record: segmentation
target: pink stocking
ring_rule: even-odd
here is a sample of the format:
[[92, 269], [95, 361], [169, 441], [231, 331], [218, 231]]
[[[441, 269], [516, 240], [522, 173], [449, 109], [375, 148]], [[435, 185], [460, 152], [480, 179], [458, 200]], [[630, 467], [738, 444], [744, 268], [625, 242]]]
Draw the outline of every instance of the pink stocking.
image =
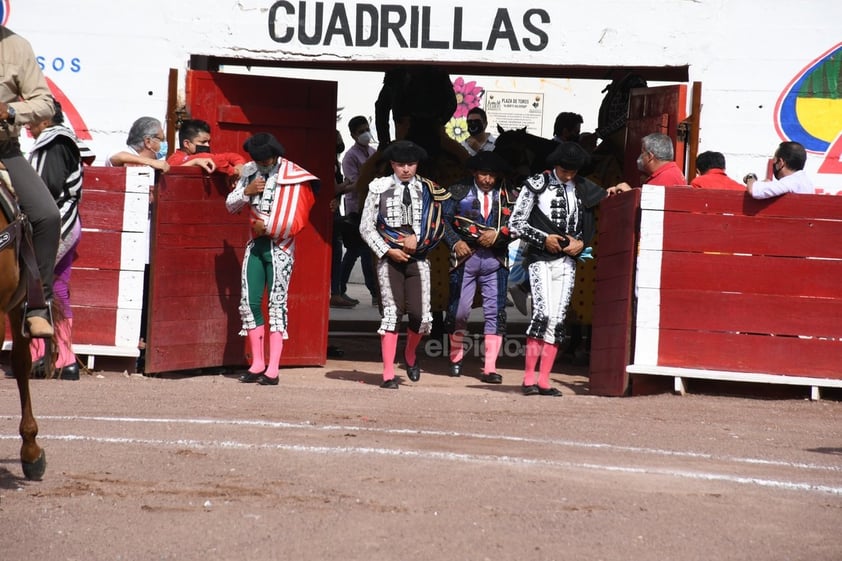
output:
[[534, 338], [527, 338], [525, 364], [525, 371], [523, 385], [526, 386], [530, 386], [535, 384], [535, 372], [538, 361], [542, 353], [542, 349], [545, 341]]
[[247, 372], [254, 374], [263, 373], [266, 367], [264, 357], [264, 333], [265, 327], [262, 325], [248, 331], [247, 333], [252, 359], [251, 365]]
[[31, 338], [30, 345], [30, 351], [32, 358], [33, 362], [43, 357], [45, 353], [45, 348], [44, 339], [38, 338]]
[[538, 387], [546, 389], [550, 387], [550, 374], [557, 354], [558, 346], [557, 344], [544, 343], [541, 353], [540, 369], [538, 383]]
[[384, 381], [392, 379], [395, 377], [394, 368], [394, 362], [396, 353], [398, 334], [395, 332], [385, 332], [381, 337], [381, 351], [383, 363], [383, 377]]
[[406, 361], [407, 366], [415, 366], [417, 359], [416, 350], [422, 338], [421, 334], [410, 329], [407, 329], [407, 338], [404, 357]]
[[56, 324], [56, 333], [58, 344], [58, 356], [55, 368], [59, 369], [72, 364], [76, 363], [76, 357], [72, 350], [72, 318], [68, 318]]
[[283, 347], [283, 333], [279, 332], [270, 332], [269, 337], [269, 363], [264, 376], [271, 378], [276, 378], [279, 374], [279, 363], [281, 359]]
[[462, 361], [464, 353], [463, 342], [463, 333], [454, 333], [449, 336], [450, 346], [449, 354], [451, 363], [458, 363]]
[[484, 373], [487, 374], [496, 373], [496, 361], [502, 345], [502, 336], [498, 335], [488, 334], [484, 336], [485, 348], [485, 362]]

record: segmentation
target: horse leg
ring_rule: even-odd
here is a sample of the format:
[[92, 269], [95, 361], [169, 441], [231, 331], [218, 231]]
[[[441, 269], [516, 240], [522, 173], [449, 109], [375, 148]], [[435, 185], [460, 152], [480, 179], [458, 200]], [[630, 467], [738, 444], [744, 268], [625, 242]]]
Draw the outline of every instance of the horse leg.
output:
[[22, 336], [21, 328], [23, 319], [21, 310], [14, 310], [9, 316], [13, 339], [13, 344], [11, 354], [11, 362], [12, 370], [17, 382], [21, 405], [21, 418], [19, 429], [22, 440], [20, 455], [23, 473], [26, 478], [32, 480], [40, 480], [44, 475], [46, 468], [46, 462], [44, 450], [37, 444], [36, 439], [38, 427], [32, 411], [31, 397], [29, 383], [31, 364], [31, 356], [27, 339]]

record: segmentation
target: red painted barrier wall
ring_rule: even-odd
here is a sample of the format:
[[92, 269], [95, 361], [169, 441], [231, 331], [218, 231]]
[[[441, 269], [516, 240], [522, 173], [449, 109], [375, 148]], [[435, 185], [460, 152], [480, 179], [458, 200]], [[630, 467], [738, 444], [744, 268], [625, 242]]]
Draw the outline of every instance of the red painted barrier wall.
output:
[[842, 268], [842, 199], [817, 195], [789, 195], [761, 202], [742, 193], [674, 187], [644, 187], [641, 194], [640, 245], [635, 278], [636, 305], [634, 331], [634, 360], [627, 370], [632, 373], [793, 384], [793, 376], [806, 385], [837, 387], [842, 379], [842, 284], [838, 283]]
[[[74, 316], [73, 349], [93, 366], [95, 356], [137, 357], [142, 314], [144, 269], [151, 242], [146, 373], [246, 364], [244, 338], [240, 336], [239, 304], [241, 263], [248, 236], [248, 215], [230, 215], [224, 204], [229, 188], [223, 175], [204, 175], [196, 168], [176, 168], [157, 179], [150, 167], [109, 168], [95, 167], [85, 169], [81, 214], [83, 232], [71, 278], [71, 299]], [[330, 262], [330, 215], [327, 206], [331, 190], [323, 190], [311, 215], [312, 221], [297, 237], [296, 262], [291, 283], [289, 340], [285, 344], [282, 365], [322, 365], [326, 361]], [[150, 189], [156, 196], [150, 212]], [[147, 235], [151, 223], [152, 236]]]

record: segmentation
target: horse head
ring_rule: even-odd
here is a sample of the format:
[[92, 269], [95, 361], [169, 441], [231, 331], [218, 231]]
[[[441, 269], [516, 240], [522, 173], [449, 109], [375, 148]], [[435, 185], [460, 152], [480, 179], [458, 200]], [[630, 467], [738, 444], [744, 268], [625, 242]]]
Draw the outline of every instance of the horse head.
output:
[[546, 167], [546, 158], [558, 144], [554, 141], [528, 133], [526, 127], [515, 129], [505, 130], [498, 124], [499, 135], [495, 141], [495, 152], [510, 164], [516, 173], [515, 181], [519, 181], [530, 175], [544, 171]]

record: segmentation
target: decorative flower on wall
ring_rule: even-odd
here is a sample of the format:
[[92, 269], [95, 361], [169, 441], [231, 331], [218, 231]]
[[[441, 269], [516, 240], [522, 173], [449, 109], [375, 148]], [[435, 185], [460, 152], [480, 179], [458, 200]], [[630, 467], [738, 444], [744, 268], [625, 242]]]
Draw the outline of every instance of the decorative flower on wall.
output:
[[469, 110], [480, 105], [480, 100], [484, 92], [483, 88], [476, 85], [476, 81], [465, 82], [463, 77], [459, 76], [453, 83], [454, 91], [456, 95], [457, 106], [453, 117], [466, 117]]
[[484, 89], [477, 85], [475, 81], [465, 82], [464, 78], [460, 76], [453, 83], [454, 92], [456, 96], [457, 105], [453, 116], [446, 125], [446, 131], [448, 135], [455, 140], [460, 142], [468, 138], [467, 124], [466, 119], [469, 110], [480, 105], [481, 98], [484, 93]]
[[468, 138], [469, 134], [467, 130], [466, 117], [455, 118], [455, 117], [445, 124], [445, 129], [448, 136], [459, 142], [460, 142]]

